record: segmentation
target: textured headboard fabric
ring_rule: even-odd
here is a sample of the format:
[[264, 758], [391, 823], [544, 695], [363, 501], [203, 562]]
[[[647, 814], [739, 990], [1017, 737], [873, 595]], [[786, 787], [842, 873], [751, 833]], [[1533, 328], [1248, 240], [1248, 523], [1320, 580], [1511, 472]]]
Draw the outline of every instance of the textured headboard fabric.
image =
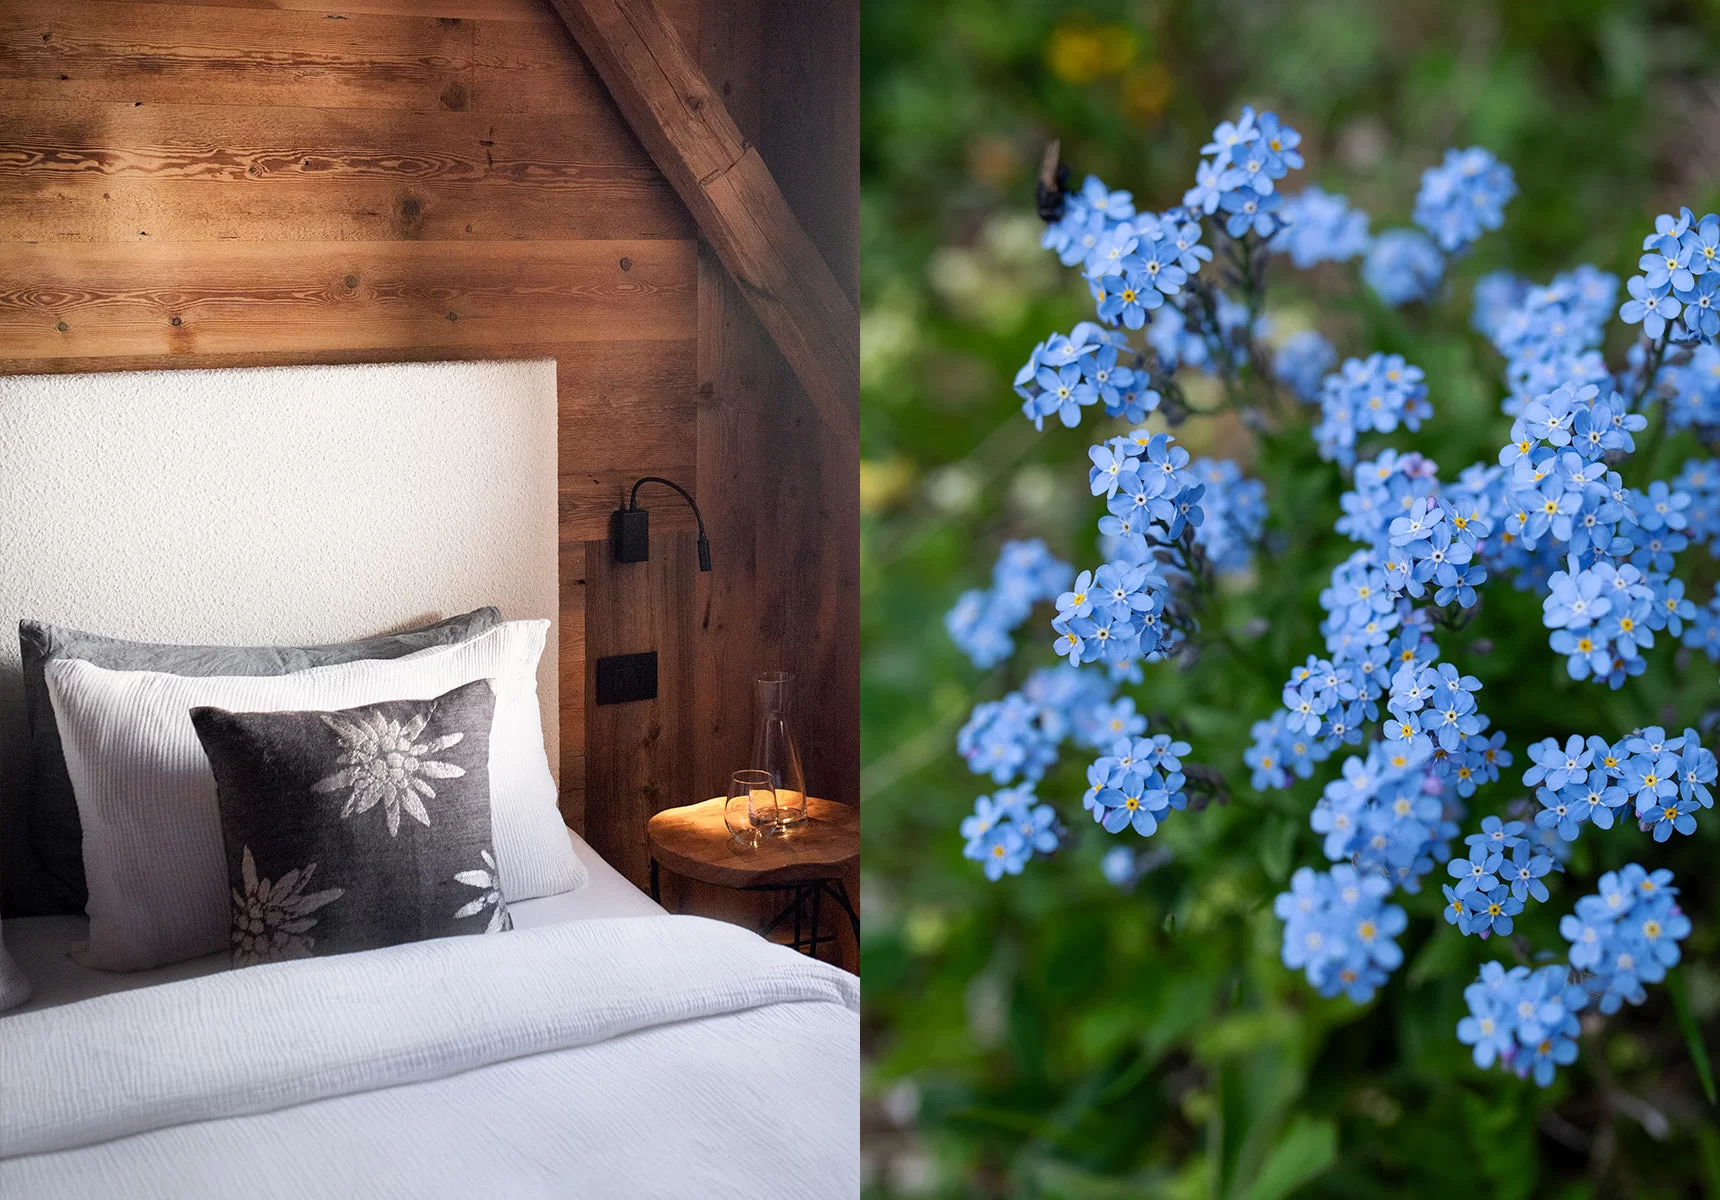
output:
[[[331, 366], [0, 377], [0, 816], [10, 809], [24, 738], [16, 623], [24, 615], [119, 637], [200, 644], [301, 645], [351, 640], [494, 604], [510, 619], [558, 617], [556, 363], [542, 361]], [[559, 768], [558, 640], [553, 626], [538, 678], [549, 763]]]

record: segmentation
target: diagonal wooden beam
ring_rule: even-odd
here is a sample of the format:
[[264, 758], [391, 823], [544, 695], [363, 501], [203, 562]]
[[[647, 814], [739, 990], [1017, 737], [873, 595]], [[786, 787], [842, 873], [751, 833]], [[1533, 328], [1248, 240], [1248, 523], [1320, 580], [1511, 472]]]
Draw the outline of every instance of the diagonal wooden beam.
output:
[[724, 104], [652, 0], [551, 0], [596, 69], [629, 124], [689, 210], [700, 229], [783, 354], [832, 433], [845, 442], [857, 440], [859, 339], [857, 310], [794, 215], [757, 150], [742, 137]]

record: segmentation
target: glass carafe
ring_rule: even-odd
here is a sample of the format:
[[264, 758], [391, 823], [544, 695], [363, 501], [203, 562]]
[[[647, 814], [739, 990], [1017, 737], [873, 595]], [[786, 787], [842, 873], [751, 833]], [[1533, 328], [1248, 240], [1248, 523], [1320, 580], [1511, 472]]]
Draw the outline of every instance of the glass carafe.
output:
[[764, 672], [755, 677], [757, 726], [752, 763], [752, 768], [769, 773], [776, 793], [776, 829], [785, 832], [801, 824], [806, 816], [805, 784], [798, 749], [792, 734], [791, 707], [794, 676], [783, 672]]

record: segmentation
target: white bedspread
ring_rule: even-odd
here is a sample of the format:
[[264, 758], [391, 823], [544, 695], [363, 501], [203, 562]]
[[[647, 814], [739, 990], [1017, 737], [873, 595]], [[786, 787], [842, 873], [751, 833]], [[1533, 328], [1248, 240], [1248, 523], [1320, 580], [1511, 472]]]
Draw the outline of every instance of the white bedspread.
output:
[[848, 1197], [858, 1192], [858, 981], [720, 921], [667, 916], [580, 922], [495, 936], [445, 939], [359, 954], [252, 968], [107, 996], [0, 1021], [0, 1196], [309, 1196]]

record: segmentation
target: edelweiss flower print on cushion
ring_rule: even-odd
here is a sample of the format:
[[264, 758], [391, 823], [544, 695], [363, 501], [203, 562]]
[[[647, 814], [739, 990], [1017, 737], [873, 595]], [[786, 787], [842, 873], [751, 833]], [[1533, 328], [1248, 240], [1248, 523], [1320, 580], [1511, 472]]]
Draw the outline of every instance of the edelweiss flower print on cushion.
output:
[[391, 701], [333, 712], [232, 713], [212, 706], [192, 709], [191, 718], [215, 776], [232, 894], [232, 952], [235, 966], [361, 950], [428, 938], [506, 931], [513, 926], [498, 884], [491, 824], [488, 759], [495, 695], [489, 682], [481, 679], [426, 701]]

